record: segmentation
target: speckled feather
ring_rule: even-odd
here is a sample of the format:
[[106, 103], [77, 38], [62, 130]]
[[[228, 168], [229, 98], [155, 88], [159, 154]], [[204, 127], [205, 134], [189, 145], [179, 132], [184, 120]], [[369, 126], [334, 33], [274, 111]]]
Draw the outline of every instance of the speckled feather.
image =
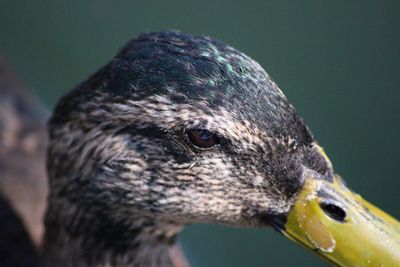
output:
[[[51, 188], [46, 223], [45, 253], [49, 266], [165, 266], [173, 264], [167, 251], [184, 225], [192, 223], [214, 223], [246, 227], [261, 227], [272, 225], [279, 228], [303, 184], [303, 173], [305, 168], [317, 173], [323, 179], [329, 179], [332, 171], [328, 163], [315, 146], [315, 142], [307, 127], [280, 90], [259, 64], [239, 51], [219, 41], [203, 36], [197, 36], [176, 31], [143, 34], [128, 43], [112, 61], [60, 100], [49, 123], [50, 143], [48, 154], [48, 168]], [[184, 131], [191, 128], [207, 129], [217, 134], [220, 144], [206, 151], [191, 145]]]

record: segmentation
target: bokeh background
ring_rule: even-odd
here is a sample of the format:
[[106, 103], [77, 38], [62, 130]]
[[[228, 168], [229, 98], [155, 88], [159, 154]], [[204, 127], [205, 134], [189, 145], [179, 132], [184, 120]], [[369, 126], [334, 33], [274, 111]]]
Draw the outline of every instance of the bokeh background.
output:
[[[180, 1], [110, 1], [0, 0], [0, 53], [5, 56], [25, 83], [50, 109], [60, 96], [85, 78], [110, 59], [124, 43], [141, 32], [171, 28], [208, 35], [224, 40], [259, 61], [280, 86], [308, 123], [317, 138], [329, 154], [337, 171], [345, 178], [350, 186], [366, 198], [400, 219], [399, 173], [400, 129], [400, 33], [400, 1], [324, 1], [318, 0], [296, 1]], [[206, 225], [192, 225], [184, 231], [180, 239], [193, 266], [325, 266], [326, 264], [271, 230], [237, 229]]]

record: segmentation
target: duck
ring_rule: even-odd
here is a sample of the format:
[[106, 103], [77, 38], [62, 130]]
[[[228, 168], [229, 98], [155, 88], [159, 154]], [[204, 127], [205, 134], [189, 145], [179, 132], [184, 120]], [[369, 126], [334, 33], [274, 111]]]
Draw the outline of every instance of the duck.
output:
[[177, 245], [177, 237], [185, 226], [196, 223], [217, 224], [236, 227], [271, 228], [336, 266], [398, 266], [400, 262], [400, 223], [349, 189], [343, 179], [334, 170], [332, 163], [305, 123], [273, 80], [255, 60], [221, 41], [209, 37], [171, 30], [143, 33], [126, 44], [112, 60], [59, 100], [48, 122], [47, 168], [48, 182], [47, 206], [44, 218], [44, 233], [40, 245], [41, 260], [44, 266], [76, 266], [89, 267], [112, 266], [184, 266], [188, 263]]

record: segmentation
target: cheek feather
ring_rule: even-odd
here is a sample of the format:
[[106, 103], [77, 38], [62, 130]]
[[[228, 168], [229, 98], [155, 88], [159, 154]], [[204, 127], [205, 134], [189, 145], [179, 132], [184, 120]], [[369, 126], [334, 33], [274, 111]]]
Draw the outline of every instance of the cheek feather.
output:
[[[297, 141], [292, 138], [282, 139], [269, 136], [254, 124], [240, 116], [239, 112], [234, 112], [222, 107], [211, 109], [205, 102], [199, 101], [194, 105], [173, 103], [167, 96], [155, 96], [137, 101], [129, 100], [115, 104], [109, 103], [107, 108], [96, 109], [92, 106], [90, 110], [96, 110], [86, 117], [88, 128], [97, 129], [88, 132], [79, 161], [84, 162], [90, 160], [103, 164], [103, 171], [121, 180], [113, 183], [111, 187], [127, 190], [125, 203], [130, 203], [161, 212], [165, 209], [186, 205], [175, 212], [212, 217], [219, 213], [231, 211], [218, 219], [226, 221], [247, 212], [244, 206], [251, 206], [271, 210], [282, 211], [285, 207], [287, 199], [279, 195], [279, 190], [274, 190], [280, 183], [268, 169], [274, 161], [266, 159], [271, 152], [282, 151]], [[190, 150], [177, 132], [184, 133], [185, 129], [198, 127], [216, 131], [220, 136], [230, 141], [226, 144], [221, 144], [214, 150], [198, 154]], [[257, 203], [264, 199], [265, 207]], [[288, 176], [283, 178], [296, 179]], [[272, 203], [269, 199], [275, 199]]]

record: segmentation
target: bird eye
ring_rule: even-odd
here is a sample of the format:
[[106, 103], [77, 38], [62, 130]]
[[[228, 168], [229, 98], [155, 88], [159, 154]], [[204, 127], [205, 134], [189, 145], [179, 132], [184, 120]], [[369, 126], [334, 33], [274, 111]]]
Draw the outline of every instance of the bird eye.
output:
[[340, 207], [336, 205], [329, 203], [325, 203], [323, 202], [319, 204], [321, 208], [325, 213], [327, 215], [331, 218], [339, 222], [344, 222], [346, 217], [346, 212]]
[[205, 149], [210, 148], [217, 144], [218, 140], [217, 136], [213, 133], [205, 129], [189, 129], [185, 131], [187, 132], [186, 133], [190, 142], [195, 146], [199, 148]]

